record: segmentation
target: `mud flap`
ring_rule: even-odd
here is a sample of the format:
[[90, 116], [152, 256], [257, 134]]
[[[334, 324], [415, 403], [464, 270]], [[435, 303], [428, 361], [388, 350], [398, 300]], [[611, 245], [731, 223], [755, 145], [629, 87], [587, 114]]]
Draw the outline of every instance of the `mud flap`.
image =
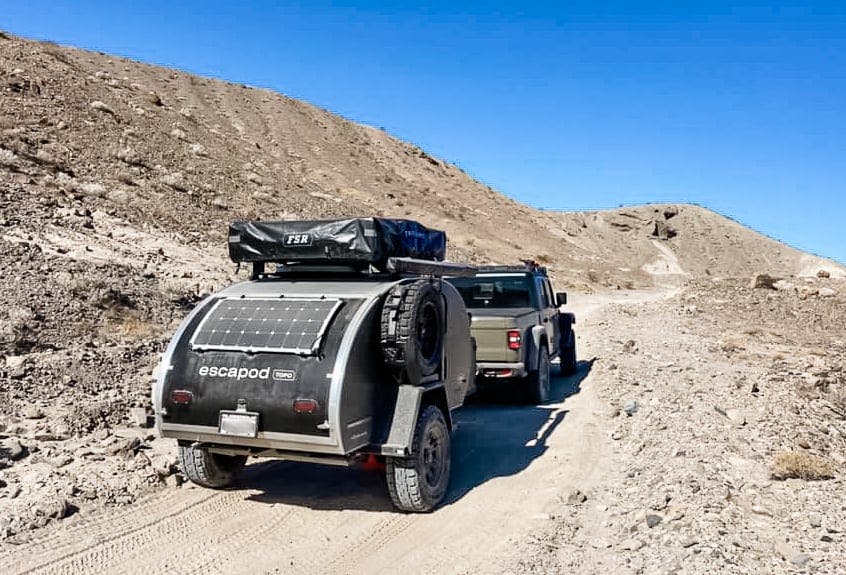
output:
[[404, 385], [398, 386], [398, 390], [394, 412], [387, 440], [380, 447], [381, 454], [401, 457], [411, 455], [411, 446], [414, 438], [414, 434], [424, 397], [428, 394], [439, 395], [440, 400], [428, 401], [441, 409], [448, 426], [451, 430], [451, 419], [449, 411], [446, 407], [446, 400], [443, 382], [436, 382], [426, 386]]

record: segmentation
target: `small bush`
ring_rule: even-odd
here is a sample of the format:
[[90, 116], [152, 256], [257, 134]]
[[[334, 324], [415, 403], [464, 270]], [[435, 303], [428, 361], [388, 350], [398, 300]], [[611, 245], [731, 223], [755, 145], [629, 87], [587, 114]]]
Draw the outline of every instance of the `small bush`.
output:
[[116, 337], [123, 340], [130, 341], [135, 341], [144, 340], [160, 336], [162, 329], [158, 324], [149, 321], [142, 317], [137, 312], [129, 311], [122, 313], [114, 313], [109, 315], [100, 331], [101, 335], [108, 337]]
[[772, 465], [771, 474], [773, 478], [781, 480], [788, 479], [819, 480], [830, 479], [834, 477], [834, 464], [829, 460], [823, 457], [795, 451], [784, 451], [777, 454]]

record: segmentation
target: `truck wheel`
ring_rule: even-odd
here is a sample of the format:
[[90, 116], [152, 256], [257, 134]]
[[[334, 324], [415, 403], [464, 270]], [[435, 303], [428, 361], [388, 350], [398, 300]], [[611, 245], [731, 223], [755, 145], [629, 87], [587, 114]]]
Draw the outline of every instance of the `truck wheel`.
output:
[[444, 322], [440, 293], [432, 283], [426, 280], [420, 280], [411, 283], [397, 286], [388, 294], [382, 310], [381, 335], [380, 341], [385, 359], [387, 364], [397, 369], [397, 378], [413, 385], [419, 385], [422, 379], [437, 372], [441, 361], [442, 338]]
[[181, 469], [190, 481], [204, 487], [219, 489], [228, 486], [244, 466], [246, 461], [246, 456], [229, 456], [210, 452], [206, 449], [187, 445], [180, 445], [178, 454]]
[[571, 333], [572, 341], [570, 345], [563, 349], [561, 360], [561, 370], [564, 375], [571, 375], [576, 372], [577, 368], [576, 340], [575, 333]]
[[529, 386], [528, 390], [529, 394], [529, 401], [534, 404], [543, 404], [547, 402], [549, 398], [551, 374], [549, 357], [546, 344], [542, 343], [540, 347], [538, 362], [538, 369], [530, 373], [528, 380]]
[[388, 457], [386, 463], [386, 473], [388, 489], [393, 503], [399, 510], [409, 512], [428, 512], [435, 508], [445, 497], [450, 475], [450, 435], [442, 411], [434, 405], [428, 405], [418, 417], [412, 447], [412, 458], [400, 458]]

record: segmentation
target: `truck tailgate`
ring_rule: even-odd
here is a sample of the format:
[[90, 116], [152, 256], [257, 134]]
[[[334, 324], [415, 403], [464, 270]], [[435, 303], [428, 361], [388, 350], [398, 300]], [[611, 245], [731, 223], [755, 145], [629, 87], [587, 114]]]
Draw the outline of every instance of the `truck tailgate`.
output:
[[477, 349], [477, 362], [516, 362], [520, 360], [520, 355], [518, 351], [507, 349], [507, 331], [511, 329], [522, 329], [534, 321], [532, 315], [538, 313], [530, 308], [502, 309], [480, 309], [470, 309], [472, 317], [471, 332], [476, 341]]

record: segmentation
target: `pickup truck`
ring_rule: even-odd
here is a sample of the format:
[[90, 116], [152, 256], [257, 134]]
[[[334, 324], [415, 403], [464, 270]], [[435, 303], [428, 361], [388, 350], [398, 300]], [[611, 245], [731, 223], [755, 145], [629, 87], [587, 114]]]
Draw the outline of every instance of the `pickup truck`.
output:
[[568, 375], [576, 371], [576, 341], [573, 326], [576, 320], [574, 314], [561, 312], [559, 308], [567, 303], [567, 293], [554, 293], [545, 267], [529, 260], [520, 265], [498, 266], [481, 266], [475, 277], [452, 278], [448, 280], [460, 293], [472, 318], [471, 331], [477, 345], [476, 358], [477, 374], [481, 383], [485, 378], [511, 379], [523, 382], [528, 400], [540, 404], [549, 400], [551, 361], [559, 357], [562, 374]]

